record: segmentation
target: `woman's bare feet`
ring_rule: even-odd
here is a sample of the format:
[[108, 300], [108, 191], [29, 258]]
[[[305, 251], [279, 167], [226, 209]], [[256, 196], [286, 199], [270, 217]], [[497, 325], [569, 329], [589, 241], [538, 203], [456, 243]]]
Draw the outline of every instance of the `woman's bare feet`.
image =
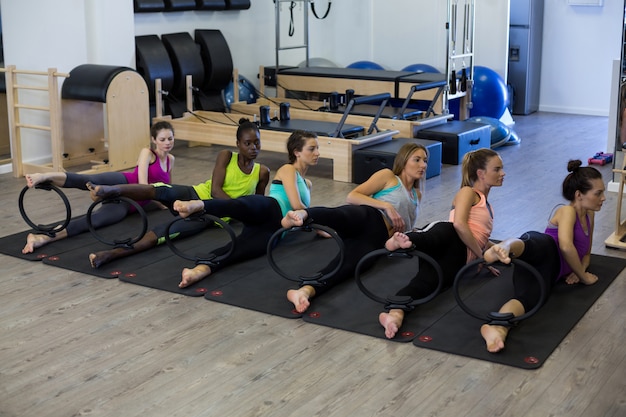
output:
[[310, 300], [315, 294], [315, 288], [309, 285], [306, 285], [296, 290], [292, 289], [288, 290], [287, 295], [288, 300], [294, 304], [295, 310], [299, 313], [303, 313], [309, 308], [310, 304]]
[[286, 229], [294, 227], [298, 227], [303, 225], [308, 216], [307, 210], [290, 210], [281, 220], [281, 226]]
[[106, 250], [104, 251], [99, 251], [94, 253], [90, 253], [89, 255], [89, 259], [90, 263], [93, 268], [98, 268], [104, 264], [108, 263], [110, 258], [111, 252], [112, 251]]
[[29, 233], [27, 236], [27, 242], [22, 251], [23, 254], [32, 253], [35, 249], [43, 246], [49, 243], [54, 240], [50, 236], [42, 234], [37, 234]]
[[184, 268], [182, 272], [182, 278], [179, 284], [179, 288], [185, 288], [205, 278], [211, 274], [211, 268], [207, 265], [201, 264], [196, 266], [193, 268]]
[[502, 246], [499, 244], [494, 244], [484, 252], [483, 256], [484, 260], [488, 263], [493, 263], [499, 261], [506, 264], [510, 263], [511, 261], [509, 249], [507, 246]]
[[201, 200], [196, 200], [186, 201], [176, 200], [173, 205], [174, 210], [179, 213], [180, 217], [185, 218], [195, 213], [204, 211], [204, 202]]
[[403, 233], [399, 232], [395, 232], [392, 237], [387, 240], [385, 244], [385, 248], [389, 251], [394, 251], [402, 248], [407, 249], [411, 247], [412, 243], [407, 235]]
[[89, 182], [85, 185], [90, 192], [91, 199], [94, 201], [99, 201], [107, 198], [116, 197], [120, 195], [120, 191], [118, 187], [114, 186], [106, 185], [96, 185]]
[[404, 311], [399, 309], [392, 309], [388, 313], [384, 312], [379, 314], [379, 320], [380, 324], [384, 327], [385, 331], [385, 335], [388, 339], [392, 339], [396, 335], [402, 324], [404, 316]]
[[26, 174], [25, 177], [27, 182], [27, 186], [32, 188], [41, 183], [47, 181], [47, 179], [45, 175], [40, 173], [34, 173], [32, 174]]
[[508, 328], [501, 326], [485, 324], [481, 326], [481, 334], [486, 343], [487, 351], [494, 353], [501, 351], [504, 347], [504, 342], [508, 333]]

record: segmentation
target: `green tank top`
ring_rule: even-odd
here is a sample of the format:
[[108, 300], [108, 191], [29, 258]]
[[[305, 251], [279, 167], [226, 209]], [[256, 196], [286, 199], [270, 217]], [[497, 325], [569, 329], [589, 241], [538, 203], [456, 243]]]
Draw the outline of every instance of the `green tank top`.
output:
[[[260, 163], [254, 163], [253, 169], [250, 174], [243, 173], [238, 165], [238, 153], [232, 152], [231, 158], [226, 168], [226, 174], [224, 180], [223, 188], [224, 192], [232, 198], [255, 194], [257, 186], [259, 182], [260, 170]], [[212, 199], [211, 194], [212, 179], [203, 183], [193, 186], [200, 199], [205, 200]]]

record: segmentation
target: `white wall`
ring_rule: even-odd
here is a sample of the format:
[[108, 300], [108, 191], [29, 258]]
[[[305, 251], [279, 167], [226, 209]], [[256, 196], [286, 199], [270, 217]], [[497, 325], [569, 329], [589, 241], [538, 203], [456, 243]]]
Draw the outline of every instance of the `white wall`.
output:
[[545, 0], [540, 101], [539, 111], [545, 111], [605, 116], [609, 114], [612, 63], [614, 59], [620, 59], [621, 34], [623, 22], [624, 4], [623, 0], [604, 0], [604, 7], [570, 6], [567, 0]]
[[[251, 9], [239, 11], [192, 11], [188, 12], [133, 14], [130, 0], [0, 0], [4, 41], [5, 63], [25, 69], [44, 70], [52, 66], [65, 73], [80, 64], [89, 63], [134, 66], [134, 35], [191, 32], [197, 28], [220, 29], [229, 43], [235, 66], [245, 76], [256, 84], [259, 65], [273, 65], [275, 61], [275, 35], [274, 4], [268, 0], [253, 0]], [[341, 66], [363, 59], [375, 61], [390, 69], [399, 69], [412, 63], [428, 63], [444, 70], [445, 61], [445, 0], [334, 0], [329, 18], [320, 21], [310, 16], [310, 56], [326, 58]], [[568, 6], [568, 0], [550, 0], [545, 2], [540, 110], [605, 116], [609, 113], [611, 62], [620, 58], [623, 0], [606, 0], [603, 7]], [[476, 0], [476, 64], [490, 67], [502, 75], [506, 75], [508, 44], [508, 0]], [[50, 154], [40, 140], [24, 151], [25, 158], [35, 160]], [[304, 53], [293, 51], [281, 57], [281, 63], [294, 65], [304, 60]], [[300, 5], [293, 11], [296, 34], [303, 30], [302, 9]], [[288, 29], [288, 3], [284, 3], [281, 22], [283, 38]], [[317, 9], [325, 9], [326, 1], [316, 0]]]

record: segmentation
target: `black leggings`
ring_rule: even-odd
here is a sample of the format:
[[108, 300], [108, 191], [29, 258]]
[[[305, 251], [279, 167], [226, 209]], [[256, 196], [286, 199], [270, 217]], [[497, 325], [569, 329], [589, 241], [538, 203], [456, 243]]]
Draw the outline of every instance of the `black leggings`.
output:
[[[382, 248], [389, 236], [382, 214], [379, 210], [369, 206], [345, 205], [336, 208], [316, 207], [306, 209], [309, 219], [314, 223], [323, 225], [334, 229], [344, 242], [344, 261], [337, 273], [331, 276], [321, 285], [314, 285], [317, 296], [347, 278], [353, 277], [358, 263], [365, 255], [374, 250]], [[324, 274], [333, 270], [339, 261], [339, 257], [335, 257], [329, 264], [320, 271]]]
[[[243, 223], [243, 228], [240, 234], [236, 237], [234, 250], [229, 257], [215, 265], [211, 265], [211, 271], [216, 272], [224, 267], [235, 263], [265, 255], [268, 242], [272, 235], [281, 228], [282, 212], [278, 201], [273, 198], [255, 194], [227, 200], [217, 199], [204, 201], [205, 212], [218, 217], [231, 217]], [[230, 243], [212, 251], [219, 256], [225, 254], [230, 250]]]
[[172, 184], [171, 185], [163, 184], [154, 185], [155, 191], [155, 200], [160, 202], [169, 207], [171, 207], [176, 200], [188, 201], [200, 199], [195, 190], [192, 186]]
[[[517, 258], [526, 262], [534, 267], [540, 274], [546, 286], [547, 291], [550, 291], [560, 272], [560, 259], [559, 250], [553, 238], [547, 234], [531, 231], [522, 235], [519, 239], [524, 242], [524, 250]], [[529, 311], [536, 306], [540, 298], [540, 288], [535, 278], [524, 268], [515, 268], [513, 277], [514, 291], [514, 296], [524, 307], [525, 311]]]
[[[106, 185], [127, 184], [126, 176], [119, 172], [104, 172], [102, 173], [88, 175], [72, 173], [67, 173], [63, 188], [75, 188], [87, 190], [86, 183], [91, 182], [95, 184]], [[123, 202], [118, 204], [101, 204], [99, 208], [92, 212], [91, 222], [95, 229], [117, 223], [126, 217], [130, 213], [132, 206]], [[66, 230], [68, 236], [74, 236], [89, 231], [86, 215], [81, 215], [71, 220], [68, 224]]]
[[[432, 257], [442, 269], [443, 277], [443, 289], [451, 286], [458, 271], [466, 264], [467, 254], [467, 248], [458, 235], [451, 222], [439, 222], [431, 224], [422, 230], [407, 233], [416, 250], [420, 251]], [[398, 291], [397, 295], [409, 296], [415, 299], [424, 298], [431, 294], [438, 286], [437, 274], [433, 266], [427, 262], [420, 262], [419, 271], [411, 280], [408, 285]]]

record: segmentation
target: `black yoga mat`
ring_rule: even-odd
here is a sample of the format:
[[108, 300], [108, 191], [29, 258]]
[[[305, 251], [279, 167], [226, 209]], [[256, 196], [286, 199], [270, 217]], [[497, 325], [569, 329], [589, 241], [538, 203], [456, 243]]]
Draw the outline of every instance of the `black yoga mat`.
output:
[[[380, 338], [387, 339], [384, 333], [384, 329], [379, 322], [379, 314], [385, 310], [385, 303], [374, 300], [361, 291], [357, 284], [356, 280], [351, 278], [311, 300], [311, 306], [302, 318], [308, 322], [349, 331]], [[375, 264], [368, 269], [363, 269], [360, 275], [361, 283], [375, 296], [384, 299], [394, 295], [396, 291], [405, 286], [413, 275], [418, 271], [421, 260], [415, 257], [410, 258], [386, 257], [382, 256], [376, 259]], [[455, 299], [449, 291], [443, 291], [431, 302], [415, 305], [412, 312], [406, 315], [402, 326], [394, 338], [388, 339], [397, 342], [410, 342], [422, 331], [426, 329], [455, 306]]]
[[[626, 266], [626, 260], [622, 259], [598, 255], [592, 255], [589, 271], [599, 276], [599, 281], [592, 286], [559, 284], [554, 287], [546, 303], [536, 314], [512, 328], [507, 338], [504, 349], [497, 353], [490, 353], [486, 350], [485, 343], [480, 334], [480, 327], [483, 322], [469, 315], [457, 306], [427, 329], [423, 331], [413, 341], [415, 346], [456, 354], [526, 369], [535, 369], [541, 367], [550, 355], [587, 311]], [[483, 300], [496, 300], [498, 305], [505, 301], [497, 291], [498, 286], [488, 283], [467, 298], [467, 304], [471, 305], [471, 297], [479, 297]]]
[[238, 278], [225, 283], [215, 281], [205, 295], [206, 299], [250, 309], [287, 318], [298, 318], [303, 315], [296, 311], [292, 303], [287, 300], [286, 296], [288, 289], [297, 289], [299, 285], [299, 274], [311, 277], [339, 253], [337, 244], [334, 240], [317, 237], [314, 232], [299, 232], [286, 234], [273, 251], [273, 258], [276, 265], [289, 278], [282, 276], [273, 269], [267, 257], [258, 258], [228, 267], [216, 274], [215, 279], [222, 275], [237, 276]]
[[[127, 258], [123, 258], [104, 265], [99, 268], [92, 268], [89, 259], [89, 254], [95, 252], [109, 249], [113, 247], [96, 239], [92, 234], [88, 232], [46, 245], [43, 249], [56, 248], [57, 243], [69, 246], [66, 250], [55, 252], [43, 259], [44, 263], [58, 267], [103, 278], [116, 278], [126, 271], [135, 269], [158, 260], [160, 256], [171, 256], [171, 251], [161, 250], [161, 254], [151, 251], [144, 252]], [[128, 216], [120, 222], [97, 230], [98, 234], [103, 238], [111, 241], [116, 238], [134, 237], [132, 233], [139, 233], [137, 225], [142, 219], [136, 212]], [[170, 212], [166, 210], [148, 211], [148, 230], [155, 225], [175, 219]], [[79, 246], [69, 244], [75, 240], [81, 241]]]
[[[81, 254], [85, 254], [85, 260], [91, 251], [96, 250], [102, 250], [108, 248], [105, 244], [101, 243], [89, 232], [80, 234], [72, 237], [55, 241], [36, 249], [33, 253], [22, 254], [22, 249], [26, 243], [26, 237], [29, 233], [33, 233], [33, 230], [27, 230], [6, 236], [0, 238], [0, 253], [29, 261], [39, 261], [55, 255], [71, 252], [75, 252], [76, 260], [80, 259]], [[136, 225], [140, 218], [138, 214], [132, 214], [120, 222], [100, 229], [99, 231], [107, 235], [118, 233], [120, 235], [131, 228], [136, 231], [138, 229], [132, 225]], [[174, 218], [169, 211], [166, 210], [148, 211], [148, 229], [153, 225], [170, 220]], [[83, 268], [80, 266], [71, 266], [69, 269], [90, 273], [82, 270], [90, 267], [88, 263]], [[63, 267], [60, 263], [59, 266]]]

